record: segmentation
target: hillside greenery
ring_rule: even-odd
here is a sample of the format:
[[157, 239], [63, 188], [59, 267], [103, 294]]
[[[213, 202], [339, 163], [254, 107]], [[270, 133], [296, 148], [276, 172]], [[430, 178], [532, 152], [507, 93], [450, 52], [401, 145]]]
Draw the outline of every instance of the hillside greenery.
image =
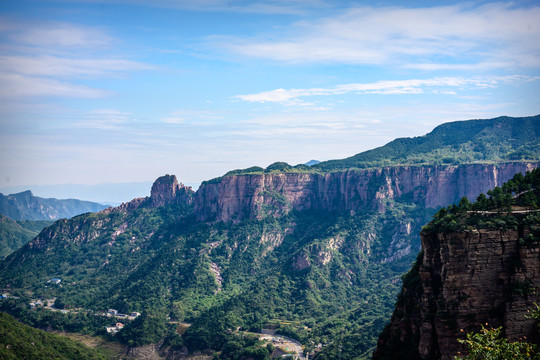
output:
[[442, 124], [426, 135], [412, 138], [399, 138], [381, 147], [360, 153], [349, 158], [322, 162], [312, 167], [320, 171], [333, 171], [354, 168], [365, 168], [401, 165], [442, 164], [460, 164], [478, 162], [522, 161], [536, 161], [540, 159], [540, 115], [522, 118], [500, 117], [496, 119], [460, 121]]
[[[34, 326], [103, 336], [105, 327], [114, 325], [115, 319], [97, 315], [113, 308], [122, 313], [141, 312], [141, 316], [126, 325], [114, 338], [131, 346], [137, 346], [164, 340], [166, 345], [179, 348], [185, 345], [192, 351], [208, 349], [221, 350], [235, 348], [239, 338], [234, 333], [239, 329], [257, 332], [269, 327], [304, 344], [307, 352], [314, 351], [319, 343], [326, 346], [316, 354], [321, 359], [331, 359], [340, 351], [343, 359], [367, 358], [375, 345], [376, 338], [391, 313], [399, 285], [400, 276], [409, 266], [414, 252], [393, 261], [387, 261], [395, 234], [408, 223], [413, 229], [410, 235], [402, 234], [405, 242], [419, 245], [418, 233], [422, 224], [432, 215], [432, 210], [425, 210], [413, 204], [393, 202], [384, 213], [368, 209], [361, 213], [293, 212], [279, 218], [245, 219], [237, 223], [202, 223], [194, 220], [190, 207], [168, 206], [156, 208], [81, 215], [71, 220], [61, 220], [44, 230], [33, 243], [42, 245], [27, 245], [6, 258], [0, 265], [0, 286], [10, 289], [11, 298], [0, 302], [1, 309]], [[69, 312], [65, 314], [44, 309], [30, 310], [28, 304], [32, 299], [54, 299]], [[181, 337], [176, 330], [183, 322], [192, 324]], [[59, 286], [48, 282], [53, 276], [61, 279]]]
[[11, 316], [3, 312], [0, 312], [0, 358], [5, 360], [26, 359], [40, 360], [59, 359], [59, 360], [68, 359], [78, 360], [91, 359], [95, 360], [108, 359], [108, 357], [76, 341], [22, 324]]
[[[442, 124], [426, 135], [412, 138], [398, 138], [383, 146], [357, 154], [346, 159], [324, 161], [310, 166], [302, 164], [292, 166], [283, 162], [277, 162], [270, 165], [266, 168], [255, 166], [245, 169], [239, 169], [228, 172], [223, 176], [238, 175], [247, 175], [271, 173], [325, 173], [335, 171], [405, 165], [453, 165], [469, 163], [474, 163], [518, 161], [540, 161], [540, 115], [519, 118], [501, 117], [492, 119], [460, 121]], [[215, 178], [207, 182], [218, 182], [222, 178]]]
[[40, 220], [36, 221], [24, 220], [14, 221], [3, 215], [0, 215], [0, 259], [2, 259], [35, 237], [44, 228], [52, 224], [55, 221]]

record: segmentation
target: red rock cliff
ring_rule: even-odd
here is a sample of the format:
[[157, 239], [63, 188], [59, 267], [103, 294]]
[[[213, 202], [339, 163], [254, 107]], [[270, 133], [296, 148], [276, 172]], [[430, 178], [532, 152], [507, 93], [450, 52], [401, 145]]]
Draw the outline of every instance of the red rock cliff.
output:
[[186, 204], [191, 203], [193, 193], [192, 188], [179, 183], [175, 175], [164, 175], [156, 180], [153, 184], [151, 191], [150, 200], [151, 206], [154, 207], [173, 204]]
[[540, 248], [521, 244], [519, 240], [529, 234], [529, 229], [503, 231], [503, 230], [482, 229], [449, 234], [431, 233], [422, 236], [423, 257], [421, 265], [408, 274], [409, 280], [404, 280], [404, 287], [390, 324], [380, 336], [374, 359], [393, 359], [396, 353], [402, 354], [401, 359], [436, 359], [451, 360], [460, 352], [464, 353], [465, 349], [456, 339], [464, 337], [464, 333], [478, 330], [480, 324], [488, 323], [492, 327], [503, 326], [504, 336], [513, 341], [525, 336], [530, 341], [538, 343], [538, 332], [534, 320], [525, 318], [524, 314], [538, 301], [537, 287], [540, 282]]
[[434, 208], [450, 204], [465, 196], [474, 199], [481, 193], [500, 185], [511, 178], [517, 172], [525, 172], [537, 167], [538, 163], [505, 163], [496, 165], [472, 164], [453, 166], [412, 166], [388, 167], [379, 169], [355, 170], [325, 174], [301, 173], [238, 175], [225, 176], [218, 181], [201, 185], [194, 198], [195, 210], [200, 220], [212, 220], [223, 221], [236, 220], [245, 217], [259, 217], [264, 214], [281, 215], [293, 209], [300, 210], [308, 209], [338, 211], [370, 208], [383, 210], [386, 199], [398, 199], [402, 197], [410, 197], [416, 202], [430, 208]]

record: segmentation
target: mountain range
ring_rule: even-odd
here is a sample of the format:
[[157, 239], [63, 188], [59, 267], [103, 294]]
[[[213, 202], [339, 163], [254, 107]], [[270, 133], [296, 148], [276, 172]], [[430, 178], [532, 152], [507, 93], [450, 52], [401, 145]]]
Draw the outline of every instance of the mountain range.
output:
[[[174, 175], [165, 175], [154, 182], [149, 197], [135, 199], [120, 206], [61, 220], [46, 228], [34, 239], [0, 263], [0, 287], [8, 289], [11, 299], [0, 302], [0, 308], [38, 326], [49, 327], [56, 326], [100, 335], [104, 327], [98, 315], [112, 308], [126, 314], [137, 312], [143, 314], [127, 324], [114, 338], [132, 347], [151, 346], [157, 357], [200, 350], [222, 358], [265, 358], [274, 350], [249, 337], [248, 332], [274, 331], [301, 341], [305, 352], [318, 359], [368, 359], [376, 345], [378, 335], [390, 318], [403, 275], [420, 250], [420, 230], [441, 207], [458, 201], [464, 196], [473, 199], [511, 179], [517, 173], [525, 174], [539, 166], [539, 116], [525, 118], [501, 118], [443, 124], [426, 136], [410, 139], [398, 139], [382, 147], [343, 160], [293, 166], [278, 162], [264, 169], [259, 167], [232, 171], [219, 178], [203, 182], [196, 192], [180, 183]], [[25, 302], [35, 299], [56, 298], [68, 313], [26, 310]], [[51, 285], [52, 278], [60, 280], [59, 284]]]
[[72, 199], [61, 200], [53, 198], [47, 199], [35, 196], [28, 190], [16, 194], [6, 195], [0, 194], [0, 213], [14, 220], [54, 220], [62, 218], [69, 218], [87, 212], [96, 212], [106, 208], [109, 206], [97, 203]]

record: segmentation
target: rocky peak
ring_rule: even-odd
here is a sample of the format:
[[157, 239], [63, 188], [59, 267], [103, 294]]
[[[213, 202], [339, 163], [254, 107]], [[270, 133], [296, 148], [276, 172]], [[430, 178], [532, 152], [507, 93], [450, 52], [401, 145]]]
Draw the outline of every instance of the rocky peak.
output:
[[171, 175], [167, 174], [158, 178], [154, 183], [151, 190], [150, 203], [152, 207], [155, 207], [172, 204], [191, 203], [194, 192], [193, 192], [192, 188], [179, 183], [175, 175]]

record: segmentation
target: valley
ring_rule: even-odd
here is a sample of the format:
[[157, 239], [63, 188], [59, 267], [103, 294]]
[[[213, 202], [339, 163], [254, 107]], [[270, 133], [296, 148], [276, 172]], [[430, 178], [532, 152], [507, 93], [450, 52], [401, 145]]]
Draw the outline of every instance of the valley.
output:
[[[275, 325], [274, 343], [279, 336], [298, 357], [309, 354], [318, 359], [368, 359], [377, 346], [377, 339], [390, 319], [402, 282], [402, 275], [407, 272], [422, 246], [420, 234], [427, 231], [425, 225], [441, 217], [441, 207], [462, 201], [463, 197], [480, 200], [499, 198], [490, 192], [519, 174], [526, 174], [538, 167], [540, 158], [536, 155], [540, 121], [537, 117], [520, 119], [502, 118], [445, 125], [420, 138], [397, 140], [385, 146], [343, 161], [322, 162], [309, 167], [275, 163], [264, 169], [258, 167], [234, 171], [203, 183], [196, 192], [172, 175], [160, 176], [154, 183], [149, 197], [135, 199], [119, 206], [56, 221], [0, 263], [0, 288], [11, 296], [0, 301], [0, 309], [35, 327], [103, 337], [123, 344], [133, 354], [150, 351], [160, 357], [201, 354], [226, 359], [267, 359], [273, 351], [268, 341], [240, 334], [262, 334], [270, 323]], [[95, 315], [109, 309], [125, 314], [141, 313], [110, 334], [105, 328], [115, 326], [117, 318]], [[31, 300], [55, 298], [64, 311], [28, 308]], [[471, 208], [466, 210], [470, 216], [498, 217], [497, 207]], [[536, 217], [538, 208], [516, 207], [508, 215]], [[457, 127], [468, 134], [461, 143], [450, 131]], [[525, 129], [529, 137], [515, 140], [514, 134]], [[442, 154], [456, 157], [445, 161], [432, 159]], [[519, 199], [534, 195], [530, 190], [520, 195]], [[486, 139], [495, 145], [486, 150]]]

